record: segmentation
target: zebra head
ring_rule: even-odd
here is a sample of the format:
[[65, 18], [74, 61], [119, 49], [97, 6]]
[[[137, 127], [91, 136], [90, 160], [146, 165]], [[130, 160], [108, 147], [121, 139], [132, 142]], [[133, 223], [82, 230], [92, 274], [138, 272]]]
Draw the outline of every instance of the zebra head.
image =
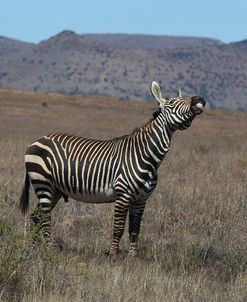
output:
[[181, 130], [188, 128], [195, 116], [201, 114], [206, 103], [204, 99], [200, 96], [193, 96], [186, 99], [182, 98], [181, 92], [178, 93], [177, 97], [163, 97], [160, 86], [157, 82], [153, 81], [150, 88], [152, 94], [158, 103], [159, 109], [165, 116], [168, 123], [170, 127], [174, 130], [178, 129]]

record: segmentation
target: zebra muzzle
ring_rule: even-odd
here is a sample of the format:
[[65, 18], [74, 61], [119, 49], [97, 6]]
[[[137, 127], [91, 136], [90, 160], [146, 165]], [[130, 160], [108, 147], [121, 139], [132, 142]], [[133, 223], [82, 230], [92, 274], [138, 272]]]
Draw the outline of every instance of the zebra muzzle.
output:
[[193, 96], [191, 99], [191, 109], [194, 114], [201, 114], [203, 110], [203, 109], [206, 104], [205, 100], [202, 97], [198, 96]]

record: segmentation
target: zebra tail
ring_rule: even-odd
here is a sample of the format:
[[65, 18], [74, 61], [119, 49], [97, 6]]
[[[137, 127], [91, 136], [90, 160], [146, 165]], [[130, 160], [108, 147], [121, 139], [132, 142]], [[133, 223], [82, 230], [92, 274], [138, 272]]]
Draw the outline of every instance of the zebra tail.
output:
[[26, 171], [24, 183], [21, 194], [19, 206], [21, 211], [23, 215], [26, 215], [29, 205], [29, 195], [30, 181], [29, 176], [27, 172], [28, 171]]

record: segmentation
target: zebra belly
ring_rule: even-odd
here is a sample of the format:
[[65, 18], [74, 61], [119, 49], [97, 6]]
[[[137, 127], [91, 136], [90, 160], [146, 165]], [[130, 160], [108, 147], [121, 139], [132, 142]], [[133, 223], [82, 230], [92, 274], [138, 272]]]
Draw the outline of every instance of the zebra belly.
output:
[[74, 193], [63, 192], [66, 194], [71, 198], [76, 200], [79, 201], [87, 203], [110, 203], [115, 201], [115, 194], [113, 188], [109, 188], [103, 191], [92, 193], [88, 193], [87, 195], [84, 191], [82, 194], [78, 192]]

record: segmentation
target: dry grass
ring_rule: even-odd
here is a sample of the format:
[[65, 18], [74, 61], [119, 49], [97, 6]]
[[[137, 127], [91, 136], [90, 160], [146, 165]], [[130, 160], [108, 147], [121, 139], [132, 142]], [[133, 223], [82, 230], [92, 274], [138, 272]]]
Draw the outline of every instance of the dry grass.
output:
[[[109, 249], [112, 229], [113, 205], [86, 205], [71, 200], [67, 205], [62, 200], [54, 211], [54, 236], [59, 247], [56, 252], [46, 252], [41, 245], [32, 250], [29, 247], [29, 238], [23, 239], [24, 221], [18, 210], [18, 198], [24, 175], [23, 158], [24, 151], [28, 144], [40, 136], [57, 130], [90, 137], [107, 138], [128, 133], [135, 127], [147, 121], [151, 115], [153, 105], [118, 101], [108, 98], [89, 98], [1, 91], [0, 96], [0, 124], [1, 128], [0, 145], [0, 202], [1, 206], [0, 221], [0, 301], [176, 301], [247, 301], [247, 223], [246, 219], [247, 177], [247, 142], [246, 138], [247, 114], [215, 111], [208, 111], [194, 121], [191, 128], [183, 132], [177, 132], [174, 136], [171, 149], [159, 171], [159, 185], [147, 204], [142, 223], [140, 238], [140, 253], [137, 259], [127, 259], [128, 238], [127, 231], [121, 243], [123, 254], [114, 263], [105, 253]], [[36, 200], [32, 193], [32, 202]]]

